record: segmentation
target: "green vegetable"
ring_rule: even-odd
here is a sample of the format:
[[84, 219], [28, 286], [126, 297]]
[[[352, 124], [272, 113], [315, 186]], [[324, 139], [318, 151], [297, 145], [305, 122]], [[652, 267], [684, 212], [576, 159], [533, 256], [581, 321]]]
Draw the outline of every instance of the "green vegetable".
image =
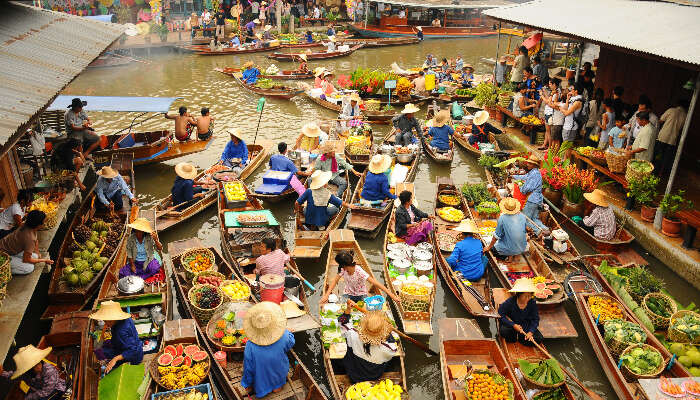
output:
[[476, 206], [476, 209], [479, 214], [495, 214], [500, 212], [500, 208], [497, 203], [496, 203], [492, 201], [486, 201], [481, 203]]
[[472, 184], [467, 184], [465, 183], [462, 187], [461, 191], [465, 198], [470, 202], [474, 204], [479, 204], [485, 201], [488, 201], [492, 199], [492, 197], [487, 188], [486, 183]]
[[542, 360], [537, 363], [532, 363], [521, 358], [518, 362], [521, 372], [533, 380], [544, 385], [552, 385], [560, 383], [564, 380], [564, 375], [557, 361], [553, 359]]
[[671, 321], [671, 327], [677, 330], [686, 334], [690, 339], [692, 341], [700, 335], [700, 319], [694, 314], [689, 314], [683, 316], [679, 318], [676, 318]]
[[646, 300], [646, 304], [649, 309], [655, 314], [662, 317], [666, 318], [670, 318], [671, 314], [670, 313], [670, 305], [668, 305], [666, 301], [660, 298], [651, 297]]
[[533, 397], [533, 400], [565, 400], [566, 398], [562, 392], [560, 388], [558, 388], [543, 392], [538, 394]]
[[658, 350], [651, 348], [640, 346], [634, 348], [623, 355], [621, 358], [623, 365], [627, 366], [631, 371], [639, 375], [645, 375], [655, 371], [661, 364], [663, 360], [661, 355]]
[[643, 329], [637, 324], [629, 321], [618, 319], [612, 319], [605, 322], [604, 327], [605, 334], [604, 337], [605, 342], [608, 343], [614, 338], [620, 342], [629, 344], [644, 343], [647, 337]]
[[489, 169], [493, 169], [493, 167], [502, 161], [499, 158], [485, 154], [483, 154], [479, 157], [478, 161], [479, 165]]
[[650, 293], [659, 292], [663, 286], [663, 282], [652, 274], [649, 270], [643, 267], [638, 267], [636, 268], [630, 268], [630, 273], [627, 279], [628, 284], [627, 289], [632, 296], [640, 299]]

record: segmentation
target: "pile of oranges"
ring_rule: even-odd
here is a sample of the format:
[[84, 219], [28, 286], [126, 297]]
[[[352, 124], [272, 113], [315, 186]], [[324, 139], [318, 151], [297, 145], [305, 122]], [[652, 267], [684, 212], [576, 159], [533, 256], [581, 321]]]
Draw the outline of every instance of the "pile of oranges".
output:
[[474, 372], [468, 382], [468, 386], [467, 390], [469, 399], [474, 400], [510, 400], [509, 388], [507, 380], [503, 377], [499, 375], [493, 376], [483, 372]]
[[188, 267], [193, 273], [199, 272], [206, 271], [210, 269], [212, 265], [212, 260], [208, 257], [201, 253], [197, 253], [192, 260], [188, 258], [186, 261]]

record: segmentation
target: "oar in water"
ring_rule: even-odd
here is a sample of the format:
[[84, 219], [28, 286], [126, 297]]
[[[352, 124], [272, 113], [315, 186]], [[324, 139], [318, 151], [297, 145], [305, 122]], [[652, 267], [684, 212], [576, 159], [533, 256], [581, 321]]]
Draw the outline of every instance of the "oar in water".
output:
[[315, 291], [316, 289], [313, 285], [308, 282], [296, 269], [292, 267], [290, 263], [286, 262], [286, 266], [290, 271], [308, 287], [309, 287], [311, 291]]
[[[438, 353], [431, 349], [425, 344], [411, 337], [392, 326], [392, 331], [396, 332], [400, 336], [405, 339], [412, 343], [428, 354], [437, 356]], [[352, 306], [352, 307], [366, 314], [368, 311], [350, 300], [348, 301]]]

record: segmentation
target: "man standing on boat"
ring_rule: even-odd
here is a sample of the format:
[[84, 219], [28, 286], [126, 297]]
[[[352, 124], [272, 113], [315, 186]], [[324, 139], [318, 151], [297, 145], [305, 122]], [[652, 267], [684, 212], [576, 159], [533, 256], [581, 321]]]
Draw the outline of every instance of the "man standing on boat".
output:
[[166, 119], [170, 119], [175, 120], [175, 136], [177, 140], [182, 141], [187, 141], [191, 135], [191, 131], [192, 127], [197, 125], [197, 121], [187, 112], [187, 108], [185, 106], [181, 106], [178, 111], [180, 115], [172, 116], [167, 113], [163, 113]]
[[197, 135], [198, 139], [204, 141], [208, 139], [212, 136], [213, 132], [212, 128], [213, 128], [214, 117], [210, 116], [210, 109], [204, 106], [201, 110], [201, 117], [197, 118], [196, 122], [197, 130]]
[[323, 45], [327, 47], [326, 53], [332, 53], [336, 51], [336, 43], [335, 45], [336, 40], [335, 36], [328, 36], [328, 42], [323, 42]]
[[417, 135], [421, 133], [420, 125], [414, 116], [414, 113], [420, 111], [418, 107], [411, 103], [407, 103], [401, 113], [401, 115], [397, 116], [392, 119], [392, 123], [397, 131], [395, 141], [395, 145], [407, 146], [413, 143], [414, 139], [412, 131], [415, 130]]
[[420, 96], [426, 96], [427, 94], [425, 80], [425, 74], [423, 70], [419, 71], [419, 76], [414, 79], [413, 78], [412, 85], [416, 94]]
[[223, 8], [223, 4], [221, 4], [218, 10], [214, 16], [215, 22], [215, 39], [222, 43], [224, 42], [225, 34], [225, 12]]
[[87, 101], [83, 101], [79, 98], [74, 98], [68, 108], [71, 108], [65, 114], [65, 126], [68, 137], [72, 137], [80, 140], [86, 150], [84, 151], [83, 156], [91, 161], [90, 153], [98, 147], [99, 143], [99, 137], [91, 127], [91, 122], [87, 114], [83, 111], [83, 107], [87, 105]]
[[524, 166], [528, 173], [521, 175], [512, 175], [512, 178], [518, 180], [524, 180], [523, 184], [520, 188], [521, 193], [528, 196], [526, 204], [523, 208], [522, 212], [527, 218], [527, 226], [537, 233], [538, 235], [547, 229], [545, 225], [540, 221], [539, 216], [540, 211], [543, 205], [542, 184], [542, 177], [539, 170], [540, 160], [535, 156], [531, 154], [524, 162]]
[[249, 155], [247, 146], [243, 139], [239, 128], [227, 130], [231, 139], [227, 144], [223, 152], [219, 163], [231, 168], [235, 173], [239, 175], [248, 162]]

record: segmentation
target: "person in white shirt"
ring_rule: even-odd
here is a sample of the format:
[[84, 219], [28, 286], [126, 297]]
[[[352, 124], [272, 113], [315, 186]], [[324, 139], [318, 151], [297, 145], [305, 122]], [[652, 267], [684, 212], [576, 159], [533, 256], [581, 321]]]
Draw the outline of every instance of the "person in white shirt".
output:
[[630, 119], [628, 124], [626, 125], [627, 131], [631, 133], [630, 137], [628, 137], [628, 144], [632, 143], [635, 138], [642, 127], [638, 122], [637, 115], [641, 112], [649, 112], [649, 121], [652, 126], [652, 128], [655, 132], [658, 131], [659, 125], [659, 119], [656, 114], [655, 115], [651, 109], [651, 102], [647, 95], [642, 94], [639, 98], [639, 102], [637, 111], [633, 115]]
[[24, 211], [31, 203], [33, 197], [30, 190], [22, 189], [17, 193], [16, 201], [11, 205], [0, 213], [0, 240], [6, 236], [21, 225], [25, 214]]
[[401, 9], [399, 13], [399, 18], [406, 18], [406, 11], [403, 9]]
[[656, 169], [661, 177], [670, 173], [674, 160], [680, 133], [684, 125], [686, 119], [689, 103], [687, 99], [681, 99], [677, 102], [675, 107], [670, 108], [663, 113], [660, 119], [662, 125], [658, 134], [655, 150], [654, 158], [656, 160]]
[[203, 36], [212, 36], [211, 32], [210, 32], [206, 29], [211, 27], [211, 23], [212, 17], [209, 11], [210, 10], [204, 9], [201, 16], [203, 30]]
[[313, 12], [313, 18], [315, 19], [319, 19], [321, 17], [321, 13], [319, 8], [317, 7], [319, 6], [315, 6]]
[[628, 153], [634, 155], [634, 158], [638, 160], [652, 161], [652, 157], [654, 149], [655, 139], [655, 132], [649, 121], [649, 112], [645, 111], [637, 112], [637, 122], [641, 128], [638, 132], [637, 136], [632, 144], [627, 147]]

